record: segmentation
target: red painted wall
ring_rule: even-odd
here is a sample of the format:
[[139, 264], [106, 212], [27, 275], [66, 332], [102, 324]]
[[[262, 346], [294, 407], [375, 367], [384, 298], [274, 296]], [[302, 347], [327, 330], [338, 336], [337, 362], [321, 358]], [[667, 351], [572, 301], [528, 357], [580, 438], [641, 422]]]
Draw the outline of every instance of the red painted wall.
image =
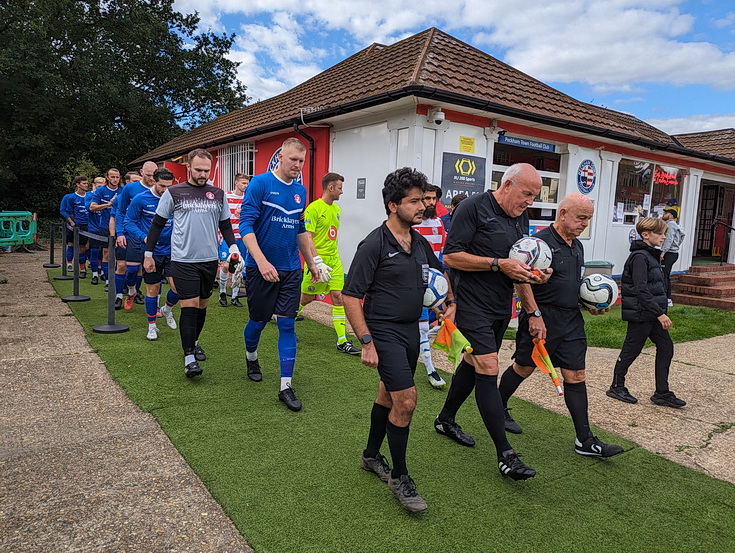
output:
[[302, 128], [304, 133], [312, 137], [315, 143], [315, 150], [314, 183], [309, 182], [310, 146], [309, 142], [299, 134], [292, 132], [285, 133], [272, 137], [256, 141], [255, 146], [256, 151], [255, 158], [255, 173], [260, 174], [267, 171], [274, 155], [280, 148], [283, 142], [288, 138], [297, 138], [308, 148], [302, 175], [302, 182], [307, 190], [309, 202], [321, 196], [321, 177], [329, 171], [330, 144], [329, 137], [329, 129], [325, 127]]
[[178, 163], [172, 162], [164, 162], [163, 166], [174, 174], [174, 185], [185, 181], [188, 179], [188, 170], [186, 165]]

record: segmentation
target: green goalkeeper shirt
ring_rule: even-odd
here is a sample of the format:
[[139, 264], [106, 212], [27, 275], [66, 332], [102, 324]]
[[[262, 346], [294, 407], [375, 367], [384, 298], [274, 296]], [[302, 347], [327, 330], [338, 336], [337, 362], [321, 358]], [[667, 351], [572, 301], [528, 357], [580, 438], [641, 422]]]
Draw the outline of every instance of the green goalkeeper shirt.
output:
[[337, 241], [340, 222], [340, 208], [334, 201], [330, 206], [320, 198], [308, 205], [304, 213], [304, 224], [307, 231], [313, 233], [313, 239], [316, 250], [319, 255], [323, 257], [338, 257], [338, 246]]

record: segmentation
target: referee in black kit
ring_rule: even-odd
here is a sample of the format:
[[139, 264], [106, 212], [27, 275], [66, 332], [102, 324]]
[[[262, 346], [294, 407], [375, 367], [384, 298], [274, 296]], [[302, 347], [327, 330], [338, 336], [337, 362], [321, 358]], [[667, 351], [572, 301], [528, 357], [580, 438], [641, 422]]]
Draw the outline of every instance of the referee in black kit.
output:
[[[579, 292], [584, 262], [584, 248], [578, 238], [589, 225], [594, 212], [593, 203], [583, 194], [575, 193], [564, 197], [558, 205], [556, 219], [550, 226], [533, 235], [548, 244], [552, 251], [552, 274], [547, 283], [540, 285], [518, 284], [517, 290], [523, 306], [520, 316], [513, 364], [502, 374], [499, 389], [505, 412], [505, 430], [514, 433], [521, 433], [522, 429], [509, 413], [507, 402], [523, 381], [535, 371], [532, 359], [533, 338], [546, 339], [546, 348], [555, 367], [561, 368], [564, 384], [564, 398], [575, 428], [575, 450], [579, 455], [598, 457], [610, 457], [624, 452], [622, 446], [604, 443], [591, 433], [589, 424], [585, 366], [587, 343], [582, 313], [579, 304]], [[600, 310], [589, 308], [589, 312], [595, 315], [606, 313], [609, 309]]]
[[530, 267], [519, 261], [508, 258], [511, 246], [529, 232], [527, 209], [541, 189], [542, 180], [535, 168], [528, 164], [515, 164], [506, 171], [497, 190], [475, 195], [461, 202], [456, 209], [444, 251], [443, 263], [452, 268], [457, 300], [456, 325], [473, 347], [473, 354], [465, 354], [455, 373], [443, 408], [435, 421], [435, 430], [465, 446], [474, 446], [475, 442], [454, 420], [457, 412], [474, 388], [478, 407], [484, 423], [495, 445], [500, 473], [515, 480], [523, 480], [535, 476], [536, 471], [522, 462], [507, 440], [504, 424], [504, 411], [497, 385], [498, 371], [498, 351], [511, 317], [514, 281], [538, 283], [546, 282], [551, 272], [534, 275]]
[[[421, 222], [424, 210], [423, 193], [430, 186], [424, 174], [410, 168], [401, 168], [386, 177], [382, 192], [388, 220], [373, 231], [359, 244], [342, 291], [347, 317], [362, 346], [362, 364], [378, 369], [380, 379], [378, 393], [372, 409], [367, 446], [359, 460], [363, 469], [374, 473], [388, 485], [403, 507], [412, 512], [423, 511], [428, 505], [418, 493], [405, 465], [410, 421], [416, 405], [417, 394], [413, 378], [419, 354], [419, 319], [421, 314], [429, 267], [444, 271], [429, 243], [410, 227]], [[380, 450], [386, 434], [393, 464], [392, 470]], [[445, 315], [451, 318], [455, 312], [452, 289], [447, 296]]]

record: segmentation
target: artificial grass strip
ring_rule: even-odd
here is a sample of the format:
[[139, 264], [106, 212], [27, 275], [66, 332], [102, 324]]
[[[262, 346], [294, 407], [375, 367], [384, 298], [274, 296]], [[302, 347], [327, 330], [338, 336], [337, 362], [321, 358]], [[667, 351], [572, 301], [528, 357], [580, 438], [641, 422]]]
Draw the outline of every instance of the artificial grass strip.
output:
[[[201, 342], [208, 354], [201, 379], [185, 379], [178, 330], [171, 330], [159, 319], [159, 341], [147, 342], [144, 307], [136, 305], [131, 312], [118, 311], [117, 320], [131, 326], [131, 332], [117, 335], [94, 334], [90, 327], [107, 321], [102, 290], [82, 282], [83, 292], [93, 297], [93, 301], [70, 305], [114, 377], [137, 404], [154, 415], [165, 432], [258, 553], [281, 552], [544, 552], [635, 551], [702, 552], [735, 550], [735, 487], [657, 456], [621, 438], [595, 428], [602, 440], [623, 445], [626, 453], [607, 460], [585, 458], [573, 453], [574, 429], [569, 418], [515, 398], [511, 399], [514, 415], [525, 431], [509, 440], [539, 474], [535, 479], [515, 483], [500, 476], [492, 444], [471, 397], [457, 415], [465, 430], [478, 440], [475, 448], [465, 448], [434, 432], [432, 423], [447, 394], [431, 388], [419, 365], [417, 383], [419, 398], [409, 440], [408, 463], [412, 475], [429, 505], [427, 513], [408, 515], [377, 476], [359, 469], [358, 460], [367, 436], [370, 411], [377, 387], [377, 374], [354, 357], [336, 353], [334, 330], [309, 320], [297, 323], [298, 349], [294, 387], [305, 408], [299, 413], [290, 412], [278, 400], [277, 328], [270, 323], [263, 332], [259, 353], [265, 380], [257, 384], [246, 379], [242, 332], [248, 310], [211, 305]], [[66, 291], [67, 283], [55, 282], [56, 289]]]

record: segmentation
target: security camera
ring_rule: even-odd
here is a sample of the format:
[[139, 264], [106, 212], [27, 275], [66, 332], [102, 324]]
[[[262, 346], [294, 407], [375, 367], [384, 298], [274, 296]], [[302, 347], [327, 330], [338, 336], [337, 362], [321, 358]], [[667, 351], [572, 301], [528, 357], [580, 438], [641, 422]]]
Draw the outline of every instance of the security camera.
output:
[[446, 117], [444, 112], [439, 108], [432, 108], [428, 113], [428, 120], [433, 123], [437, 125], [441, 125], [445, 121]]

